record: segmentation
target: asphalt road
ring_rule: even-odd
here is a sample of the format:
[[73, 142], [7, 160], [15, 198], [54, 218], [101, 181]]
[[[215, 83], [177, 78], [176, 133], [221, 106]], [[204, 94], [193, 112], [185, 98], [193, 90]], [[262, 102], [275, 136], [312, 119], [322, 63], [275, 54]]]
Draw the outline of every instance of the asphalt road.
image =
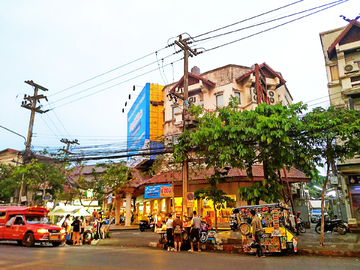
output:
[[144, 247], [128, 247], [98, 246], [90, 245], [74, 247], [72, 246], [61, 247], [43, 246], [37, 245], [32, 248], [28, 248], [14, 244], [4, 243], [0, 243], [0, 269], [91, 269], [139, 269], [143, 270], [182, 269], [192, 270], [193, 269], [264, 269], [284, 269], [288, 270], [293, 269], [359, 269], [360, 259], [352, 258], [314, 257], [293, 255], [281, 256], [271, 256], [264, 258], [258, 258], [245, 254], [236, 254], [213, 252], [198, 252], [190, 253], [185, 251], [179, 252], [168, 252], [161, 249], [148, 248]]

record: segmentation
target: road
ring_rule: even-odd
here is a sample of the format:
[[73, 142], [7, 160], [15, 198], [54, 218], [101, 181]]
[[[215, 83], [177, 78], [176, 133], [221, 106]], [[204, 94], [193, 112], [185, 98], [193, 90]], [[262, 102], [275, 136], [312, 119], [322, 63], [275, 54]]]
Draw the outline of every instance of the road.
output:
[[359, 269], [360, 261], [356, 258], [308, 257], [294, 255], [280, 256], [271, 256], [264, 258], [258, 258], [245, 254], [235, 254], [205, 251], [190, 253], [185, 251], [179, 252], [168, 252], [161, 249], [157, 249], [146, 247], [134, 247], [100, 246], [88, 245], [75, 247], [71, 246], [61, 247], [43, 246], [37, 245], [32, 248], [28, 248], [14, 244], [4, 243], [0, 243], [0, 269], [4, 270], [9, 269], [80, 269], [139, 269], [143, 270], [182, 269], [224, 269], [228, 270], [233, 269], [306, 269]]

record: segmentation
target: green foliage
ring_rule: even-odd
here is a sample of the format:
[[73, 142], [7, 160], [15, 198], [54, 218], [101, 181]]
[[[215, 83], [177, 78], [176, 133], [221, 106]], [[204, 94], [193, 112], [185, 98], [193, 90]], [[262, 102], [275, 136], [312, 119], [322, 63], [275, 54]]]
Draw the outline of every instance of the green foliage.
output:
[[63, 185], [65, 182], [65, 178], [62, 172], [61, 166], [57, 164], [53, 163], [47, 163], [40, 161], [36, 159], [32, 159], [30, 163], [16, 167], [16, 169], [12, 172], [12, 176], [19, 182], [23, 179], [28, 188], [27, 189], [32, 191], [35, 197], [34, 201], [42, 202], [42, 196], [37, 195], [38, 191], [42, 191], [45, 196], [45, 191], [56, 197], [59, 192], [63, 191]]
[[4, 201], [4, 202], [8, 203], [10, 202], [10, 198], [14, 195], [15, 191], [15, 189], [20, 187], [20, 180], [13, 176], [12, 173], [15, 169], [16, 167], [12, 165], [0, 164], [0, 200]]
[[282, 190], [283, 186], [276, 182], [272, 184], [267, 184], [267, 180], [265, 180], [261, 182], [255, 182], [252, 186], [246, 187], [242, 187], [238, 188], [238, 195], [242, 200], [246, 201], [248, 205], [258, 205], [260, 201], [261, 200], [267, 203], [273, 203], [277, 202], [282, 199], [282, 197], [279, 192]]

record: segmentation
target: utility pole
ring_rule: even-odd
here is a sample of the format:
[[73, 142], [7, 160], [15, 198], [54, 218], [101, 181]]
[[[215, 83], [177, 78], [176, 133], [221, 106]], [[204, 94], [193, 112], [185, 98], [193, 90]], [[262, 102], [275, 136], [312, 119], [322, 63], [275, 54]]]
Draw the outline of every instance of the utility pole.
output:
[[[197, 52], [189, 47], [185, 40], [183, 40], [181, 34], [178, 41], [175, 41], [175, 44], [181, 48], [184, 52], [184, 74], [183, 81], [184, 85], [183, 102], [183, 133], [186, 129], [185, 118], [187, 114], [188, 98], [188, 56], [192, 57], [197, 55]], [[183, 189], [182, 196], [182, 219], [185, 212], [189, 217], [189, 209], [187, 204], [188, 182], [188, 160], [187, 155], [183, 161], [182, 170]]]
[[[41, 110], [41, 105], [37, 107], [37, 102], [41, 103], [39, 102], [41, 101], [39, 100], [44, 98], [47, 102], [47, 97], [41, 94], [41, 95], [38, 94], [38, 90], [48, 91], [48, 89], [41, 86], [37, 84], [32, 81], [26, 81], [24, 82], [34, 87], [34, 94], [35, 95], [31, 96], [24, 95], [24, 100], [26, 101], [23, 101], [21, 107], [31, 110], [30, 122], [29, 125], [28, 134], [26, 142], [26, 146], [25, 151], [23, 157], [23, 161], [24, 165], [28, 160], [31, 146], [31, 142], [33, 131], [34, 120], [35, 116], [35, 112], [40, 113], [45, 113], [50, 110], [45, 111]], [[25, 189], [23, 181], [22, 182], [19, 197], [19, 202], [17, 203], [21, 203], [21, 197], [24, 189]]]
[[46, 98], [44, 100], [48, 101], [46, 96], [40, 95], [38, 95], [38, 90], [40, 89], [44, 91], [48, 91], [48, 89], [41, 86], [37, 84], [32, 81], [26, 81], [24, 82], [34, 87], [34, 95], [32, 96], [27, 96], [25, 93], [24, 97], [25, 101], [23, 101], [21, 107], [31, 110], [30, 122], [28, 132], [27, 141], [26, 139], [27, 144], [26, 145], [25, 154], [28, 154], [30, 150], [31, 144], [32, 134], [34, 122], [35, 114], [35, 112], [41, 113], [45, 113], [50, 110], [45, 111], [41, 110], [41, 106], [36, 107], [38, 101], [40, 104], [40, 99]]
[[72, 141], [70, 141], [67, 139], [62, 139], [59, 141], [65, 144], [67, 144], [67, 145], [66, 149], [61, 149], [59, 150], [66, 152], [64, 153], [68, 154], [70, 153], [69, 150], [70, 144], [74, 144], [81, 145], [77, 142], [79, 141], [76, 139]]

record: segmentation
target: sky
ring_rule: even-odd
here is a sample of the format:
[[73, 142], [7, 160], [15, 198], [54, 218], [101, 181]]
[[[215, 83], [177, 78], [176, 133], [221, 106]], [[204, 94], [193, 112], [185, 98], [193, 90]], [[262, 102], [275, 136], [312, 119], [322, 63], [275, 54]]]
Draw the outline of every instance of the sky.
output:
[[[24, 95], [33, 95], [33, 88], [23, 81], [31, 80], [49, 90], [38, 93], [48, 96], [48, 101], [41, 100], [42, 110], [51, 109], [45, 114], [36, 114], [31, 147], [36, 151], [47, 147], [53, 152], [65, 146], [60, 139], [79, 140], [74, 151], [105, 148], [114, 149], [126, 149], [126, 113], [146, 83], [165, 85], [179, 80], [183, 74], [182, 53], [175, 53], [180, 49], [173, 46], [166, 47], [177, 39], [180, 34], [195, 42], [189, 46], [204, 52], [189, 59], [189, 68], [199, 66], [201, 73], [230, 64], [249, 66], [265, 62], [275, 70], [281, 73], [293, 98], [293, 102], [309, 102], [309, 106], [328, 106], [326, 71], [319, 33], [346, 26], [347, 22], [338, 16], [343, 15], [353, 20], [360, 12], [359, 0], [342, 1], [339, 5], [278, 27], [274, 27], [309, 13], [304, 13], [264, 24], [264, 22], [336, 1], [317, 0], [289, 1], [280, 0], [224, 1], [199, 1], [145, 0], [129, 1], [109, 0], [105, 1], [85, 0], [70, 1], [30, 0], [7, 1], [0, 0], [0, 83], [0, 151], [8, 148], [24, 150], [24, 138], [18, 135], [27, 136], [31, 111], [20, 106]], [[207, 34], [202, 34], [233, 24], [235, 25]], [[286, 5], [290, 6], [275, 11], [270, 11]], [[229, 30], [234, 33], [224, 35]], [[238, 40], [228, 45], [224, 44]]]

